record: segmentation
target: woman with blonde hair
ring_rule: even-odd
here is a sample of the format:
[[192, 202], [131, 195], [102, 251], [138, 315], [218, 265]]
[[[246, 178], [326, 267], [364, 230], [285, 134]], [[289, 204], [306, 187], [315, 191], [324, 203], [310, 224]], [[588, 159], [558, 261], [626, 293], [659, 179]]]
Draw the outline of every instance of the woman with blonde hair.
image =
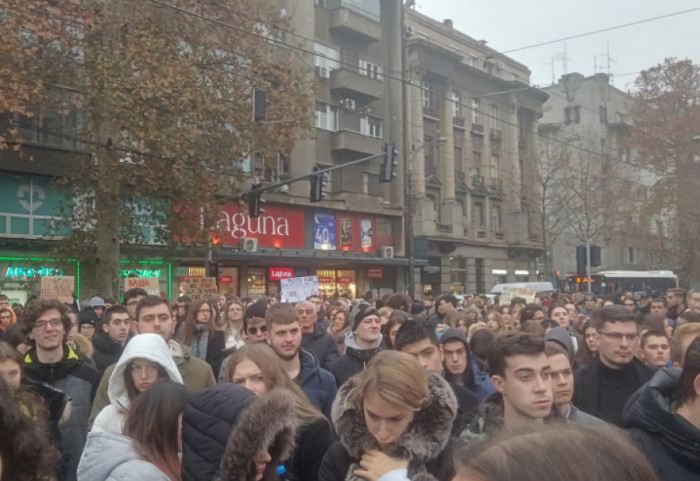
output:
[[331, 424], [320, 411], [313, 406], [302, 390], [289, 376], [280, 359], [268, 345], [260, 343], [246, 345], [231, 355], [228, 364], [226, 381], [241, 385], [261, 396], [280, 386], [288, 389], [294, 399], [295, 411], [298, 422], [295, 449], [291, 458], [284, 463], [290, 478], [308, 481], [317, 481], [320, 465], [328, 447], [336, 441]]
[[499, 335], [506, 333], [507, 331], [502, 315], [496, 311], [492, 311], [487, 315], [486, 320], [486, 325], [488, 329], [494, 332], [494, 334]]
[[458, 403], [450, 386], [440, 375], [426, 372], [412, 355], [395, 351], [384, 351], [375, 355], [364, 370], [341, 386], [333, 408], [333, 422], [341, 440], [330, 448], [323, 460], [319, 477], [325, 481], [376, 481], [385, 476], [393, 481], [422, 481], [427, 480], [450, 481], [454, 473], [451, 457], [450, 434]]

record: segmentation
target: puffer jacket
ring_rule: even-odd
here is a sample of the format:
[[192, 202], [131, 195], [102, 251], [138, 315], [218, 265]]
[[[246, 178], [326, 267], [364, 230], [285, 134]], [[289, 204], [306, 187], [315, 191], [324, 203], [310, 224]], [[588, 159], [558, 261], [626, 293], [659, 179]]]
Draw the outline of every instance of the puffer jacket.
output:
[[161, 336], [154, 334], [140, 334], [131, 339], [115, 366], [109, 379], [108, 394], [111, 404], [105, 407], [96, 417], [91, 430], [95, 432], [108, 431], [121, 433], [130, 405], [130, 401], [125, 382], [125, 372], [129, 363], [135, 359], [146, 359], [162, 366], [168, 375], [169, 380], [182, 384], [183, 382], [167, 345]]
[[276, 467], [290, 456], [294, 447], [294, 439], [297, 422], [292, 394], [282, 388], [276, 388], [259, 398], [251, 391], [239, 385], [231, 384], [222, 384], [194, 394], [186, 406], [183, 415], [182, 440], [183, 449], [182, 468], [182, 481], [246, 481], [250, 473], [252, 460], [263, 448], [267, 449], [272, 458], [264, 474], [263, 481], [277, 481]]
[[382, 350], [383, 339], [381, 334], [374, 348], [370, 349], [363, 349], [358, 346], [354, 332], [348, 331], [345, 337], [345, 354], [336, 359], [328, 365], [328, 369], [335, 377], [338, 388], [351, 377], [363, 371], [371, 357]]
[[[436, 374], [430, 374], [428, 381], [431, 400], [426, 407], [415, 413], [414, 420], [396, 443], [384, 452], [389, 456], [402, 459], [409, 459], [408, 478], [412, 481], [451, 481], [454, 475], [454, 470], [451, 457], [451, 443], [450, 433], [457, 410], [457, 401], [451, 388], [443, 378]], [[319, 478], [324, 481], [365, 481], [352, 473], [359, 468], [359, 461], [364, 453], [369, 450], [380, 450], [379, 445], [368, 429], [365, 420], [362, 400], [352, 394], [357, 387], [357, 378], [350, 378], [340, 389], [333, 406], [333, 423], [341, 440], [329, 449], [322, 462]]]
[[169, 477], [153, 464], [145, 460], [135, 451], [132, 439], [119, 433], [109, 432], [94, 432], [89, 434], [86, 446], [78, 468], [78, 481], [171, 481]]
[[59, 426], [62, 442], [63, 454], [67, 459], [67, 481], [75, 480], [77, 467], [87, 438], [87, 424], [91, 405], [99, 379], [99, 373], [84, 362], [79, 357], [71, 348], [63, 344], [63, 359], [56, 363], [40, 363], [35, 348], [28, 351], [24, 358], [25, 364], [24, 375], [32, 380], [45, 383], [64, 392], [71, 398], [69, 418]]
[[334, 337], [330, 334], [317, 322], [314, 327], [311, 333], [302, 333], [302, 347], [313, 353], [319, 361], [320, 366], [327, 369], [328, 365], [340, 355], [337, 344]]
[[640, 448], [646, 455], [663, 481], [700, 481], [700, 430], [676, 412], [673, 407], [673, 398], [678, 388], [682, 371], [678, 369], [662, 369], [655, 374], [650, 381], [639, 389], [628, 401], [623, 412], [623, 425], [628, 428], [631, 435]]
[[294, 380], [302, 389], [311, 403], [329, 419], [331, 415], [331, 408], [337, 392], [336, 381], [334, 377], [331, 373], [320, 367], [317, 359], [311, 352], [301, 349], [299, 353], [300, 359], [300, 372]]

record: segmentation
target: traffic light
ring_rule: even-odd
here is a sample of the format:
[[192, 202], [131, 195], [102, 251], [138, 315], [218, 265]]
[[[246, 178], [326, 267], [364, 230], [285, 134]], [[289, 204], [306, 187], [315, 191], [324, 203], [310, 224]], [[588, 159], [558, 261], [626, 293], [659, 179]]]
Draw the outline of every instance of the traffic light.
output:
[[[315, 174], [310, 179], [310, 202], [318, 202], [322, 201], [324, 196], [323, 189], [324, 174]], [[313, 166], [313, 173], [322, 169], [317, 166]]]
[[586, 257], [586, 245], [580, 245], [576, 247], [576, 255], [577, 273], [585, 275], [587, 271], [586, 264], [587, 266]]
[[259, 217], [261, 212], [263, 212], [262, 205], [264, 201], [261, 197], [261, 192], [256, 191], [259, 186], [258, 184], [253, 184], [251, 190], [251, 191], [248, 195], [248, 214], [250, 218], [255, 218]]
[[601, 265], [601, 247], [597, 245], [591, 245], [590, 248], [590, 261], [591, 267], [597, 267]]
[[398, 154], [394, 144], [384, 144], [382, 162], [380, 168], [379, 182], [384, 183], [391, 182], [396, 175], [395, 169], [398, 165], [396, 158]]
[[209, 268], [208, 277], [218, 278], [219, 274], [219, 268], [218, 264], [214, 261], [209, 261], [208, 266]]

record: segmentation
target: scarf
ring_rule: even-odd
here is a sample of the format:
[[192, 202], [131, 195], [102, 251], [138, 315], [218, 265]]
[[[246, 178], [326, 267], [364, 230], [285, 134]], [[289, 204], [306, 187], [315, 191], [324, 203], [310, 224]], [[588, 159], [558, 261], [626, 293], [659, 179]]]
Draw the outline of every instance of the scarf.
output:
[[195, 332], [190, 347], [192, 354], [199, 359], [206, 360], [208, 339], [208, 335], [209, 333], [205, 325], [199, 325], [195, 326]]

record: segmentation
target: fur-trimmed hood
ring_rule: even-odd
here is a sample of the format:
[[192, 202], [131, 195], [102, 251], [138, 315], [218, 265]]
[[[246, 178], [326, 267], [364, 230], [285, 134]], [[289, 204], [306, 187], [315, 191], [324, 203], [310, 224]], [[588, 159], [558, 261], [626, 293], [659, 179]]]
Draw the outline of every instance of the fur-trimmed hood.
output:
[[[435, 478], [425, 472], [425, 463], [437, 457], [445, 448], [449, 440], [452, 424], [457, 412], [457, 401], [452, 389], [444, 378], [436, 374], [429, 374], [428, 381], [430, 396], [429, 404], [421, 410], [415, 413], [414, 419], [398, 441], [387, 450], [386, 454], [393, 457], [412, 460], [409, 466], [409, 478], [413, 481], [433, 480]], [[332, 409], [332, 420], [341, 441], [348, 453], [354, 459], [359, 460], [365, 452], [371, 449], [380, 449], [379, 445], [367, 428], [362, 401], [354, 392], [358, 384], [357, 378], [353, 377], [341, 386]], [[364, 478], [359, 478], [352, 474], [356, 466], [351, 464], [346, 481], [359, 481]]]

